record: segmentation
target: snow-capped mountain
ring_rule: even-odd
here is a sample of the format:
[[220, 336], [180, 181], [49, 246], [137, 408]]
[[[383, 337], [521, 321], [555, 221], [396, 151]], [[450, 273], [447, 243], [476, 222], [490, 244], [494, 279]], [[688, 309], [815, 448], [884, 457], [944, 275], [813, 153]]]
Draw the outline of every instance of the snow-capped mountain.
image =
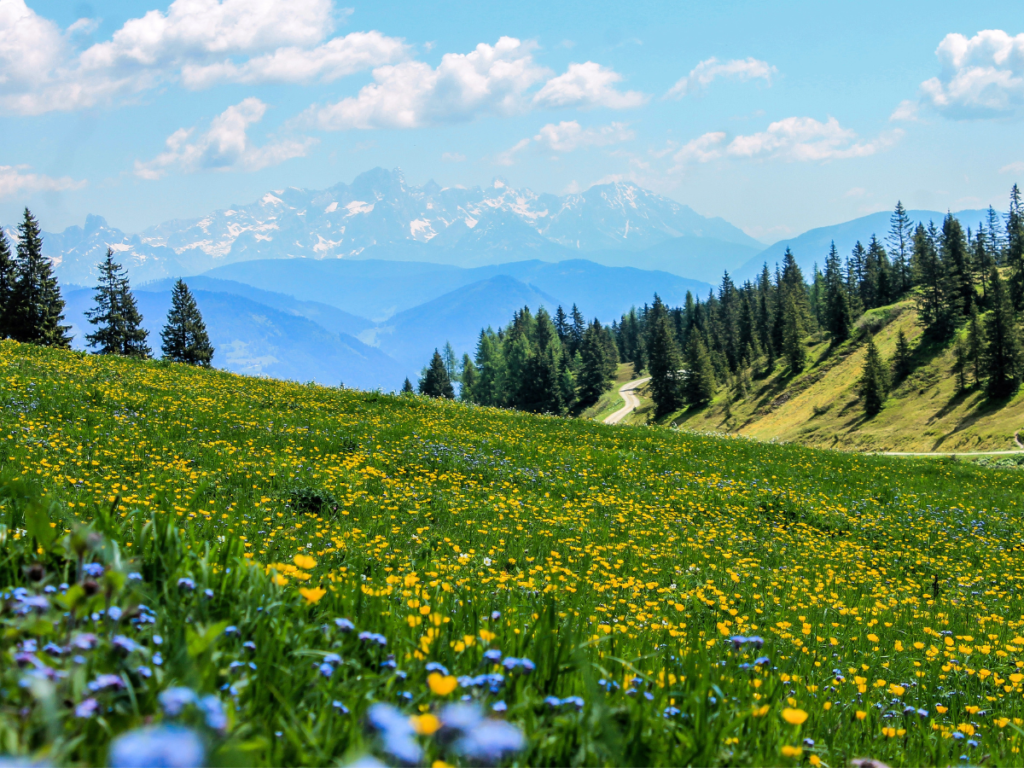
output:
[[617, 261], [630, 260], [627, 255], [680, 238], [687, 240], [687, 256], [696, 249], [714, 262], [716, 254], [729, 252], [730, 269], [738, 251], [749, 257], [764, 246], [723, 220], [703, 217], [686, 206], [625, 182], [599, 185], [579, 194], [557, 196], [513, 188], [499, 178], [486, 188], [441, 187], [432, 181], [420, 187], [407, 185], [400, 170], [374, 169], [357, 177], [350, 185], [342, 184], [320, 191], [291, 188], [268, 192], [252, 204], [228, 207], [196, 220], [171, 220], [131, 237], [108, 226], [100, 216], [89, 216], [85, 228], [75, 227], [45, 237], [45, 247], [63, 281], [89, 285], [107, 244], [114, 248], [137, 281], [200, 272], [225, 264], [267, 258], [383, 258], [476, 266], [524, 259], [563, 260], [599, 250], [621, 252]]

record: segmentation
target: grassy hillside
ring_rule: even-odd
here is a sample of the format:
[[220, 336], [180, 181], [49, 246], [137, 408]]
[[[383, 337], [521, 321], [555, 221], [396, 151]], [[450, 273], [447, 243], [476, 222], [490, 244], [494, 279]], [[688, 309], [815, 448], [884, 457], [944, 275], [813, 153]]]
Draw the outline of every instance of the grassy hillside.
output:
[[830, 351], [828, 341], [809, 341], [807, 368], [796, 377], [790, 377], [784, 361], [767, 377], [753, 380], [746, 396], [739, 396], [734, 390], [722, 387], [711, 406], [700, 410], [689, 410], [671, 415], [662, 422], [693, 430], [735, 433], [763, 440], [790, 441], [812, 446], [850, 450], [878, 450], [924, 452], [954, 452], [1017, 449], [1013, 435], [1024, 426], [1024, 391], [1008, 401], [990, 402], [979, 388], [958, 394], [951, 347], [921, 343], [921, 329], [912, 300], [867, 312], [858, 323], [875, 331], [875, 341], [883, 358], [890, 361], [895, 350], [897, 335], [901, 328], [916, 351], [914, 373], [892, 391], [880, 415], [867, 419], [857, 391], [865, 353], [864, 340], [856, 338]]
[[[1023, 474], [947, 461], [903, 460], [499, 411], [423, 399], [299, 385], [165, 364], [93, 357], [1, 342], [0, 355], [0, 750], [59, 763], [134, 765], [160, 745], [210, 765], [326, 765], [372, 753], [392, 763], [563, 765], [841, 765], [866, 754], [897, 766], [973, 761], [1019, 765], [1024, 702]], [[173, 724], [187, 727], [119, 738], [127, 730]]]

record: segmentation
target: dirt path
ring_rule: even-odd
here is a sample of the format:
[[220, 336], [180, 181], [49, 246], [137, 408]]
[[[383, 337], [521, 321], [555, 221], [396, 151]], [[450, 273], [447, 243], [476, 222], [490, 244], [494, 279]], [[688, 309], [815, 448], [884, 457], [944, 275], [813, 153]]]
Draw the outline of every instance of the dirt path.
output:
[[623, 407], [609, 416], [604, 421], [605, 424], [617, 424], [640, 405], [640, 400], [635, 394], [634, 390], [649, 381], [650, 377], [647, 377], [628, 382], [620, 388], [619, 393], [622, 397], [624, 401]]
[[965, 457], [982, 456], [1016, 455], [1024, 453], [1024, 446], [1019, 437], [1019, 433], [1014, 434], [1014, 441], [1018, 448], [1017, 450], [987, 451], [935, 452], [878, 452], [879, 455], [894, 456], [919, 457], [940, 457], [961, 456]]

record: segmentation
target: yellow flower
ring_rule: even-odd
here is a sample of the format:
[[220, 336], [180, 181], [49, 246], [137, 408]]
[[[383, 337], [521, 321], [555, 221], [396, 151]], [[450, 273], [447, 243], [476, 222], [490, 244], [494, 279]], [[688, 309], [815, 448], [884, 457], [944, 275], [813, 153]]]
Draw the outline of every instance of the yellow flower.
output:
[[798, 758], [802, 755], [803, 749], [800, 747], [786, 745], [781, 748], [782, 757]]
[[486, 643], [488, 643], [495, 639], [496, 635], [490, 631], [482, 629], [479, 634], [480, 638]]
[[781, 713], [784, 720], [788, 723], [794, 725], [799, 725], [805, 722], [809, 714], [805, 710], [790, 708], [784, 708]]
[[449, 764], [441, 760], [435, 760], [432, 764], [431, 768], [453, 768]]
[[875, 643], [879, 642], [879, 638], [877, 635], [873, 634], [869, 634], [868, 633], [867, 638], [870, 642]]
[[436, 672], [432, 672], [427, 679], [428, 685], [433, 693], [440, 696], [446, 696], [452, 692], [457, 686], [457, 679], [453, 676], [444, 676]]
[[856, 711], [856, 719], [860, 721], [864, 720], [867, 716], [867, 712], [865, 711]]
[[901, 697], [905, 692], [905, 688], [899, 685], [895, 684], [891, 684], [889, 689], [892, 694], [897, 697]]
[[410, 724], [416, 732], [421, 735], [431, 735], [441, 728], [441, 724], [438, 718], [433, 714], [428, 713], [421, 715], [415, 715], [410, 717]]
[[293, 559], [294, 564], [302, 569], [309, 570], [316, 566], [316, 560], [308, 555], [298, 554]]
[[832, 706], [832, 702], [826, 702], [823, 704], [823, 708], [826, 712], [830, 710]]
[[812, 754], [809, 758], [809, 764], [815, 768], [821, 765], [821, 760], [819, 756]]
[[308, 604], [315, 604], [326, 594], [326, 590], [319, 587], [313, 588], [300, 588], [299, 592], [306, 600]]
[[272, 578], [273, 583], [279, 586], [284, 586], [288, 584], [288, 579], [283, 576], [279, 574], [274, 574]]

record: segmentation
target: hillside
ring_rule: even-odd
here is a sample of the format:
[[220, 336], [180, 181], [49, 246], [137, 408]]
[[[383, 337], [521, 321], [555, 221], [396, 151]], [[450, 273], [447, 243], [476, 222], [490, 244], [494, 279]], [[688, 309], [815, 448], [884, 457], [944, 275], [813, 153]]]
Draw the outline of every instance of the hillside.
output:
[[[857, 391], [865, 354], [864, 340], [852, 339], [830, 352], [828, 343], [812, 337], [808, 345], [809, 366], [795, 378], [789, 378], [783, 362], [768, 377], [754, 380], [746, 397], [737, 397], [732, 390], [722, 389], [708, 408], [673, 414], [662, 421], [685, 429], [735, 433], [763, 440], [798, 442], [805, 445], [846, 450], [929, 452], [993, 451], [1018, 449], [1013, 436], [1024, 427], [1024, 391], [1007, 402], [991, 403], [978, 388], [958, 395], [950, 346], [926, 345], [915, 352], [915, 371], [891, 392], [883, 410], [874, 418], [866, 418]], [[920, 347], [921, 329], [915, 304], [910, 300], [869, 311], [858, 323], [875, 329], [875, 342], [884, 360], [894, 355], [897, 333], [902, 329], [913, 347]]]
[[159, 362], [92, 356], [0, 341], [0, 581], [5, 609], [0, 643], [0, 724], [5, 752], [25, 762], [134, 766], [158, 738], [185, 757], [174, 764], [275, 766], [349, 764], [367, 756], [408, 765], [781, 765], [845, 765], [866, 753], [887, 764], [953, 764], [974, 748], [994, 765], [1016, 764], [1023, 738], [1010, 724], [1024, 716], [1019, 665], [1024, 664], [1021, 539], [1024, 474], [957, 463], [870, 456], [516, 413], [412, 396], [392, 396], [247, 377]]

